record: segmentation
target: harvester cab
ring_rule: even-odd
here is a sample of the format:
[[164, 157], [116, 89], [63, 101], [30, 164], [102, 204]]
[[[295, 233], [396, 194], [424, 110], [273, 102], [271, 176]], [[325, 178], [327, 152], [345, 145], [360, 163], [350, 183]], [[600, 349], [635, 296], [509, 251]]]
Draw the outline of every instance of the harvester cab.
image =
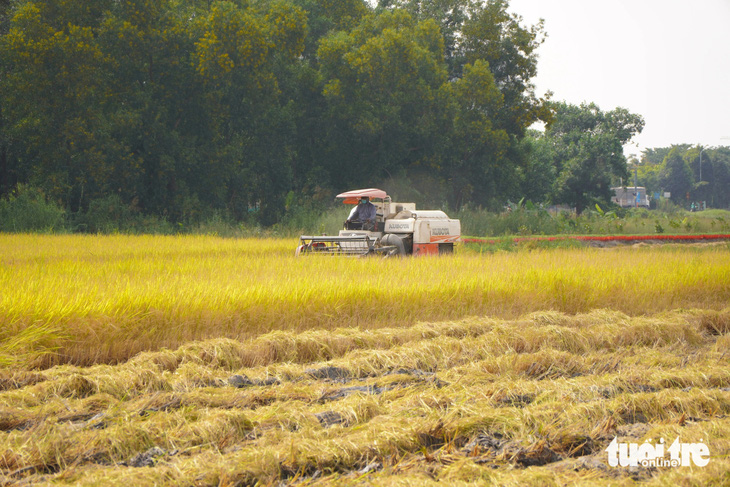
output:
[[460, 224], [459, 220], [449, 218], [443, 211], [435, 210], [417, 211], [415, 203], [396, 203], [382, 190], [373, 188], [350, 191], [336, 195], [346, 204], [356, 205], [365, 197], [376, 207], [375, 220], [373, 226], [354, 218], [356, 206], [351, 212], [337, 236], [301, 236], [296, 254], [317, 253], [335, 255], [351, 255], [355, 256], [372, 255], [392, 256], [399, 255], [427, 255], [452, 253], [454, 244], [460, 239]]

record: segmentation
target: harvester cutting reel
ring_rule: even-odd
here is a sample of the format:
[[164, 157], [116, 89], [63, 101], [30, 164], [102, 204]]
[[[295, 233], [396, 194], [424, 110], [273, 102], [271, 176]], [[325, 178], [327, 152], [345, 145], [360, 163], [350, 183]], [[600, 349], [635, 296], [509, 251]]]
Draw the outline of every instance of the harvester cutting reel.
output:
[[372, 256], [388, 257], [405, 255], [406, 251], [402, 239], [396, 235], [388, 234], [380, 238], [365, 234], [354, 234], [350, 235], [328, 236], [300, 236], [300, 244], [296, 250], [296, 256], [309, 253], [323, 255], [340, 255], [361, 257]]

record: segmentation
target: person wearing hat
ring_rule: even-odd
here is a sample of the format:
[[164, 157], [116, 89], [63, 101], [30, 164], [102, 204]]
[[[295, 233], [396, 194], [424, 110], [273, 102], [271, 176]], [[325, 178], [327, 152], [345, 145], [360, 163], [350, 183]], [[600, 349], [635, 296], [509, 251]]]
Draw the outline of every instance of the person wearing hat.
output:
[[357, 206], [348, 219], [348, 223], [358, 221], [362, 223], [362, 230], [373, 230], [375, 227], [376, 211], [376, 207], [370, 202], [368, 197], [363, 196], [360, 199]]

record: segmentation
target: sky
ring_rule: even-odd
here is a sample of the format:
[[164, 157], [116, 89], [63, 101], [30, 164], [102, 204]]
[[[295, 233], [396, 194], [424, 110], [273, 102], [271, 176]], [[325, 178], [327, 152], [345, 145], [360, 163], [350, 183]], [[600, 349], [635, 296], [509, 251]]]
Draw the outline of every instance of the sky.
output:
[[644, 116], [645, 129], [625, 147], [625, 155], [638, 154], [645, 148], [664, 147], [679, 143], [700, 144], [706, 146], [730, 145], [730, 0], [510, 0], [510, 11], [524, 17], [523, 25], [533, 25], [541, 18], [545, 20], [546, 41], [538, 50], [538, 75], [533, 81], [540, 96], [549, 90], [553, 92], [552, 100], [563, 100], [574, 104], [593, 102], [606, 112], [620, 106]]

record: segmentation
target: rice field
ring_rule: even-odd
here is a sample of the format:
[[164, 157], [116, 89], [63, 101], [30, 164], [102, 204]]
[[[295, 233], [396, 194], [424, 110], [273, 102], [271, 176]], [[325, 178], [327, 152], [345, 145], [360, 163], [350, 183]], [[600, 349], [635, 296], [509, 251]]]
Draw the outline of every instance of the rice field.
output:
[[[0, 485], [416, 485], [439, 484], [560, 485], [577, 482], [590, 485], [727, 485], [730, 480], [730, 251], [728, 244], [539, 249], [484, 254], [462, 246], [456, 255], [430, 258], [374, 259], [293, 258], [296, 240], [225, 239], [201, 236], [164, 237], [0, 235]], [[615, 437], [620, 442], [704, 442], [711, 455], [706, 467], [609, 467], [606, 449]]]
[[189, 341], [221, 337], [242, 340], [275, 330], [291, 332], [346, 327], [374, 328], [412, 325], [421, 320], [447, 320], [473, 316], [516, 318], [530, 312], [550, 310], [572, 314], [605, 308], [637, 315], [681, 308], [724, 309], [730, 301], [730, 256], [727, 244], [689, 248], [677, 246], [600, 249], [564, 249], [485, 254], [465, 250], [450, 258], [404, 259], [334, 259], [322, 256], [293, 257], [296, 240], [225, 239], [213, 237], [173, 237], [0, 235], [0, 320], [2, 324], [0, 358], [30, 361], [33, 365], [113, 363], [126, 360], [142, 351], [177, 347]]

